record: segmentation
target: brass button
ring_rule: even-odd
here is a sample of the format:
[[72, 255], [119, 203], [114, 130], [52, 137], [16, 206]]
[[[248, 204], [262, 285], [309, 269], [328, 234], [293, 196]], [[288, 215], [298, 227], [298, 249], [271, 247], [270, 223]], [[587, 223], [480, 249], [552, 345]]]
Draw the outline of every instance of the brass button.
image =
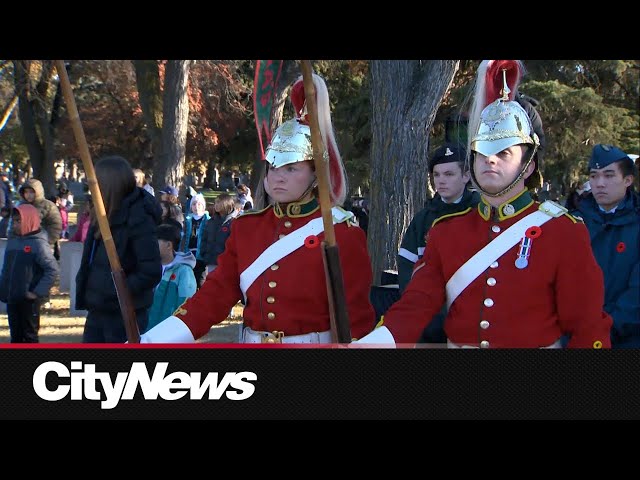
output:
[[483, 301], [485, 302], [483, 302], [486, 307], [492, 307], [494, 305], [494, 301], [490, 298], [488, 298]]
[[277, 285], [278, 284], [274, 281], [270, 281], [269, 284], [268, 284], [270, 288], [275, 288]]
[[499, 226], [497, 225], [493, 225], [491, 228], [492, 231], [496, 233], [500, 232], [501, 230]]
[[492, 277], [487, 279], [487, 284], [490, 286], [495, 286], [496, 284], [496, 279]]
[[289, 221], [285, 221], [284, 225], [286, 228], [290, 228], [292, 225], [293, 224]]
[[499, 265], [497, 261], [494, 261], [490, 266], [490, 268], [494, 268], [494, 269], [498, 267]]
[[487, 320], [484, 320], [480, 322], [480, 326], [482, 329], [486, 329], [489, 328], [490, 324]]
[[281, 239], [285, 237], [286, 235], [284, 234], [280, 234], [278, 238]]
[[272, 296], [268, 296], [266, 299], [267, 303], [271, 304], [275, 303], [275, 298]]
[[279, 265], [278, 264], [274, 264], [269, 268], [274, 271], [279, 269]]
[[489, 348], [490, 345], [488, 341], [484, 340], [485, 341], [481, 341], [480, 346], [480, 348]]
[[271, 320], [275, 319], [276, 315], [274, 314], [276, 313], [270, 312], [267, 314], [267, 318], [270, 320]]

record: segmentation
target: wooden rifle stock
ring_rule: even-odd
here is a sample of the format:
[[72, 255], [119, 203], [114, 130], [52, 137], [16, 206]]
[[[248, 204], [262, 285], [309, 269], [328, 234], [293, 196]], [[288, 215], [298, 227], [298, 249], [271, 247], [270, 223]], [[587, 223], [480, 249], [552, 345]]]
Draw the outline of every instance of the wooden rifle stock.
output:
[[[346, 306], [344, 284], [339, 255], [339, 250], [337, 245], [331, 246], [327, 245], [326, 242], [322, 242], [323, 261], [325, 269], [325, 275], [327, 286], [327, 292], [329, 304], [331, 331], [333, 343], [350, 343], [352, 338], [348, 313]], [[341, 300], [336, 302], [336, 298]]]
[[121, 269], [117, 271], [112, 271], [112, 276], [115, 286], [121, 311], [124, 319], [125, 319], [125, 329], [129, 343], [140, 343], [140, 335], [136, 319], [136, 315], [134, 306], [130, 292], [126, 283], [126, 276], [123, 270]]

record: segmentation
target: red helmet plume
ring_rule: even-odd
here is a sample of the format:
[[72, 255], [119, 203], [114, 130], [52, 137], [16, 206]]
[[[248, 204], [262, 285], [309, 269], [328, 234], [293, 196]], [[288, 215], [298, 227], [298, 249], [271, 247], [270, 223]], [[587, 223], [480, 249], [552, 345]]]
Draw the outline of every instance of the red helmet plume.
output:
[[513, 100], [516, 92], [524, 73], [524, 68], [521, 62], [516, 60], [491, 60], [488, 64], [485, 76], [485, 94], [484, 107], [503, 96], [504, 82], [504, 75], [506, 72], [506, 81], [508, 89], [508, 100]]
[[[333, 203], [340, 205], [345, 201], [347, 189], [346, 175], [334, 134], [331, 118], [328, 91], [325, 83], [321, 76], [313, 74], [313, 79], [316, 95], [316, 100], [319, 128], [324, 145], [329, 157], [329, 169], [330, 195]], [[301, 123], [308, 124], [306, 106], [306, 100], [302, 76], [300, 76], [294, 83], [291, 90], [290, 98], [295, 111], [295, 116]]]

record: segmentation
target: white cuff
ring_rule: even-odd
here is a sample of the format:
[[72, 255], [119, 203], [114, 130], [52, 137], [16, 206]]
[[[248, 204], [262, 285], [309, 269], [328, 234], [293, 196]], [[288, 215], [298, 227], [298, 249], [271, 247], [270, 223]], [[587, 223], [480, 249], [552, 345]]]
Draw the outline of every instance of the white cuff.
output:
[[141, 334], [140, 343], [194, 343], [195, 340], [190, 330], [184, 322], [175, 316], [170, 316], [149, 331], [142, 335]]
[[393, 336], [389, 330], [386, 326], [382, 326], [375, 329], [371, 332], [360, 339], [353, 342], [353, 343], [370, 344], [385, 344], [391, 347], [395, 348], [395, 341]]

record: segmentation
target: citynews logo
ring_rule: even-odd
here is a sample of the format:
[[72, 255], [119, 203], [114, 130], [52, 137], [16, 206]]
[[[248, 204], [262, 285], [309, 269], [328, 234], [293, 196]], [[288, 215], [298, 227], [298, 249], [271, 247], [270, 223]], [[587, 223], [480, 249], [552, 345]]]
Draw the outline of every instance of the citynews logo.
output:
[[[202, 379], [202, 372], [174, 372], [167, 374], [168, 362], [157, 362], [151, 377], [144, 362], [134, 362], [128, 372], [117, 372], [113, 381], [110, 372], [96, 372], [95, 364], [84, 364], [79, 361], [72, 361], [70, 368], [59, 362], [49, 361], [38, 366], [33, 375], [33, 387], [36, 394], [44, 400], [52, 402], [62, 400], [70, 394], [71, 400], [101, 400], [101, 409], [114, 409], [120, 401], [133, 399], [139, 386], [143, 394], [145, 400], [176, 400], [184, 397], [188, 394], [190, 400], [202, 400], [208, 392], [208, 400], [219, 400], [224, 394], [228, 400], [245, 400], [252, 396], [256, 388], [251, 382], [257, 381], [257, 375], [252, 372], [225, 372], [221, 379], [219, 372], [210, 372]], [[57, 375], [57, 380], [47, 383], [48, 374]], [[102, 393], [95, 388], [98, 383], [102, 386]]]

